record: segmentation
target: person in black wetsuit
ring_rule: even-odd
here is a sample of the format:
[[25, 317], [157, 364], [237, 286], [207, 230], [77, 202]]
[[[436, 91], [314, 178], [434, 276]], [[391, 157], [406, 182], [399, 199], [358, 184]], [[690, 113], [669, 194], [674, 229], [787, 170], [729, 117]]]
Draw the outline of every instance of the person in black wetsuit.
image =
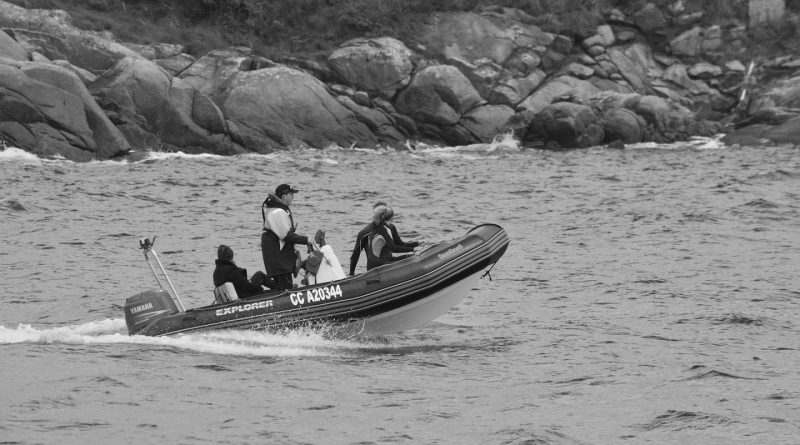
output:
[[[365, 249], [367, 242], [366, 238], [376, 226], [374, 219], [377, 213], [385, 211], [384, 209], [392, 209], [384, 202], [380, 201], [373, 204], [373, 221], [369, 223], [358, 232], [350, 260], [350, 276], [354, 275], [357, 264], [360, 258], [361, 251]], [[414, 241], [408, 242], [403, 241], [400, 236], [395, 225], [390, 220], [387, 221], [390, 234], [395, 245], [406, 247], [413, 249], [419, 246], [419, 242]]]
[[248, 282], [246, 269], [238, 267], [233, 261], [234, 252], [229, 246], [223, 245], [218, 246], [218, 256], [213, 274], [214, 287], [218, 287], [227, 282], [232, 282], [237, 294], [240, 299], [245, 299], [259, 293], [263, 292], [262, 285], [272, 289], [276, 288], [274, 281], [267, 278], [264, 272], [259, 271], [253, 274], [252, 278]]
[[[396, 230], [391, 222], [394, 214], [390, 207], [377, 207], [373, 213], [372, 229], [367, 236], [362, 237], [360, 245], [365, 250], [367, 259], [367, 270], [386, 264], [406, 258], [413, 255], [414, 249], [418, 243], [404, 243], [404, 245], [398, 244], [395, 239]], [[392, 253], [409, 253], [409, 255], [395, 256]]]

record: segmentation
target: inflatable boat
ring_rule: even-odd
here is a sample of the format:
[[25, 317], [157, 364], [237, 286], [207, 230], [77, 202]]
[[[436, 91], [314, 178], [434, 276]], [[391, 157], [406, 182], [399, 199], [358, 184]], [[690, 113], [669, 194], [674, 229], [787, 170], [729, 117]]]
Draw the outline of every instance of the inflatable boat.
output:
[[403, 331], [423, 325], [442, 315], [464, 298], [476, 285], [491, 269], [507, 250], [509, 240], [504, 228], [493, 224], [484, 224], [475, 227], [462, 236], [453, 240], [432, 245], [410, 257], [378, 267], [357, 276], [345, 277], [337, 261], [324, 261], [335, 268], [334, 274], [319, 274], [307, 285], [284, 291], [266, 291], [246, 299], [219, 295], [214, 304], [190, 309], [185, 308], [165, 272], [149, 240], [140, 241], [140, 247], [145, 250], [145, 257], [154, 256], [162, 272], [161, 278], [148, 258], [148, 262], [162, 289], [148, 290], [127, 299], [124, 310], [129, 335], [159, 336], [222, 329], [250, 329], [276, 331], [301, 327], [321, 328], [336, 335], [374, 336]]

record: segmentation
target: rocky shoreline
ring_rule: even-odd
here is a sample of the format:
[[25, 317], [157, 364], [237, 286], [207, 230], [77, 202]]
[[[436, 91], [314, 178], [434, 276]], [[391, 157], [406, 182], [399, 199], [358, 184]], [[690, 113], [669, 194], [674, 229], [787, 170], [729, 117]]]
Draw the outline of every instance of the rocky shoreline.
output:
[[738, 23], [702, 26], [702, 12], [683, 9], [683, 1], [662, 9], [650, 3], [635, 11], [610, 10], [594, 35], [578, 40], [541, 31], [523, 11], [494, 7], [478, 13], [443, 13], [432, 15], [411, 47], [391, 37], [355, 39], [344, 43], [323, 61], [288, 57], [271, 61], [241, 47], [214, 51], [197, 59], [184, 53], [181, 45], [136, 45], [117, 42], [113, 36], [76, 29], [65, 11], [25, 9], [0, 0], [0, 140], [35, 154], [79, 161], [115, 158], [154, 149], [212, 154], [264, 153], [294, 147], [358, 146], [407, 148], [409, 141], [455, 145], [490, 142], [498, 134], [513, 132], [526, 147], [554, 149], [609, 145], [617, 147], [639, 142], [671, 142], [724, 133], [727, 144], [797, 144], [800, 139], [800, 57], [794, 53], [768, 59], [751, 57], [747, 50], [748, 28]]

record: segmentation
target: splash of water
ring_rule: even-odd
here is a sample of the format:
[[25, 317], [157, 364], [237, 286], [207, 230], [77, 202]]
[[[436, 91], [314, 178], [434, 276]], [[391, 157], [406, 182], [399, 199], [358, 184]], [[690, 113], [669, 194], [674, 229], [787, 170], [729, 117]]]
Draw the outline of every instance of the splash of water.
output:
[[164, 346], [182, 350], [221, 355], [254, 356], [329, 356], [376, 347], [375, 343], [340, 339], [327, 339], [319, 332], [303, 330], [296, 330], [279, 333], [245, 330], [232, 330], [218, 331], [162, 337], [132, 336], [127, 335], [125, 320], [120, 318], [52, 328], [38, 328], [25, 324], [19, 325], [16, 329], [0, 326], [0, 344], [44, 344], [81, 345], [124, 344]]
[[21, 162], [34, 163], [38, 164], [41, 163], [41, 159], [35, 155], [27, 152], [21, 149], [14, 147], [6, 147], [0, 151], [0, 162]]

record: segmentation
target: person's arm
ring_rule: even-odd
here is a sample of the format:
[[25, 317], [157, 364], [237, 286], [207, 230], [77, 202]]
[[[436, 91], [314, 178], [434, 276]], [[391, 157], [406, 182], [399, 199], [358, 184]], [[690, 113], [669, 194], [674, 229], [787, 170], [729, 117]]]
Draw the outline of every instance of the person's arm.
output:
[[353, 250], [350, 259], [350, 276], [354, 275], [357, 264], [360, 257], [361, 247], [361, 238], [360, 233], [357, 236]]
[[305, 245], [309, 243], [309, 238], [306, 236], [297, 234], [293, 231], [289, 231], [283, 239], [286, 243], [298, 245]]
[[[385, 239], [387, 246], [391, 252], [396, 253], [406, 253], [413, 252], [415, 248], [396, 244], [394, 240], [392, 235], [391, 237], [384, 227], [382, 230], [382, 234]], [[392, 234], [393, 236], [395, 231], [394, 230]]]
[[413, 241], [409, 242], [405, 242], [401, 239], [396, 227], [394, 224], [390, 224], [390, 228], [392, 236], [394, 243], [400, 246], [415, 248], [415, 247], [419, 246], [419, 242]]
[[357, 264], [360, 258], [360, 254], [364, 247], [363, 242], [364, 237], [369, 234], [373, 227], [374, 226], [370, 223], [359, 231], [356, 237], [355, 244], [351, 255], [350, 262], [350, 276], [354, 275]]

